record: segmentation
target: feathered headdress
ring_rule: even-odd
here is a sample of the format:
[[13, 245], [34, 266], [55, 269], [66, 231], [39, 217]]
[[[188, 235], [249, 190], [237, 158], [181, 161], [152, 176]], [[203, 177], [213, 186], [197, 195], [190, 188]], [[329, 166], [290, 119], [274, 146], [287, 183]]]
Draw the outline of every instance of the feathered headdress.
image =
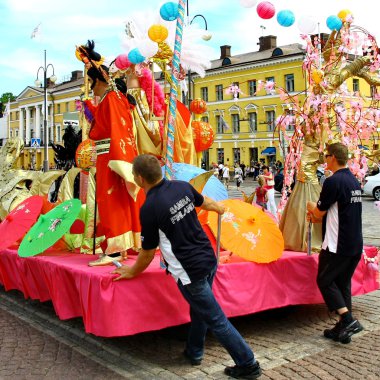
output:
[[109, 81], [109, 77], [108, 73], [102, 66], [104, 62], [104, 57], [102, 56], [94, 50], [95, 46], [95, 42], [92, 40], [88, 40], [86, 45], [82, 45], [76, 46], [75, 54], [78, 60], [82, 61], [88, 68], [92, 67], [98, 70], [102, 75], [107, 82]]

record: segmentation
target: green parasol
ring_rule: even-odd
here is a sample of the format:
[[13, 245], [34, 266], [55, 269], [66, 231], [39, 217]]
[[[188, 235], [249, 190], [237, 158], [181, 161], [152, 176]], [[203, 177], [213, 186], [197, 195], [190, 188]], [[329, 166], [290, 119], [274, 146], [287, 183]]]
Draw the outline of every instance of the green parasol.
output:
[[78, 199], [70, 199], [57, 206], [45, 215], [41, 215], [38, 220], [25, 236], [19, 248], [18, 253], [20, 257], [28, 257], [36, 255], [42, 252], [53, 245], [56, 242], [68, 231], [80, 212], [81, 206], [81, 201]]

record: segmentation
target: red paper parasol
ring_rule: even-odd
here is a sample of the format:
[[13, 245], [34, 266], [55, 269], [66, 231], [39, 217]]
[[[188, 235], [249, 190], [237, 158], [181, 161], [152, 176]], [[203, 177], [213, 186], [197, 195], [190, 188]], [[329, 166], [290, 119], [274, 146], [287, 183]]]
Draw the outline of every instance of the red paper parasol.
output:
[[36, 195], [28, 198], [21, 203], [9, 213], [0, 225], [0, 234], [1, 238], [0, 245], [0, 250], [6, 249], [18, 240], [23, 237], [36, 221], [38, 216], [40, 215], [43, 204], [43, 197]]

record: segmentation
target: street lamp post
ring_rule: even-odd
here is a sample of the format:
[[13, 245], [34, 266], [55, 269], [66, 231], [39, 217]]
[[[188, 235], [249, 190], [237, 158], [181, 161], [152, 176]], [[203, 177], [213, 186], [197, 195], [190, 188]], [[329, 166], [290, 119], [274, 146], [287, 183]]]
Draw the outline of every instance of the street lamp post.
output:
[[[190, 107], [190, 104], [192, 100], [192, 96], [191, 92], [192, 86], [192, 78], [191, 69], [189, 69], [188, 72], [188, 107]], [[206, 18], [202, 15], [201, 14], [197, 14], [189, 21], [189, 25], [191, 25], [196, 18], [199, 17], [203, 19], [205, 24], [205, 30], [208, 31], [208, 27]], [[203, 40], [207, 41], [211, 39], [211, 34], [207, 33], [205, 33], [202, 37]], [[188, 4], [189, 2], [187, 0], [187, 16], [189, 19], [189, 8]]]
[[51, 63], [46, 64], [46, 50], [44, 50], [44, 66], [40, 66], [38, 69], [35, 84], [37, 87], [41, 87], [41, 82], [38, 77], [39, 73], [42, 68], [43, 72], [43, 78], [44, 100], [44, 131], [43, 129], [44, 137], [44, 152], [43, 171], [45, 172], [49, 171], [49, 158], [48, 154], [49, 138], [47, 118], [47, 71], [50, 66], [53, 72], [53, 75], [49, 78], [51, 82], [55, 82], [57, 78], [54, 74], [54, 67]]

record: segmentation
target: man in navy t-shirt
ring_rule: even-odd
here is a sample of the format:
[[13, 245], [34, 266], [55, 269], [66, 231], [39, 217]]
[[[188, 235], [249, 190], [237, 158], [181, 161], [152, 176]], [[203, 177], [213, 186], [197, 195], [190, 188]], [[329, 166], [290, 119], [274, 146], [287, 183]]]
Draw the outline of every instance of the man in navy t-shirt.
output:
[[207, 329], [211, 330], [218, 340], [227, 350], [237, 365], [225, 368], [225, 372], [229, 377], [257, 379], [261, 374], [259, 363], [255, 360], [253, 352], [245, 341], [229, 321], [216, 300], [212, 291], [212, 284], [217, 266], [215, 255], [209, 240], [199, 222], [196, 212], [195, 207], [200, 207], [205, 210], [224, 214], [224, 206], [198, 193], [189, 183], [181, 181], [171, 181], [163, 179], [159, 161], [153, 155], [139, 155], [133, 162], [133, 173], [135, 181], [146, 192], [146, 200], [140, 211], [141, 232], [142, 246], [135, 264], [131, 267], [125, 265], [112, 272], [120, 275], [116, 280], [133, 278], [145, 270], [153, 259], [157, 246], [159, 246], [168, 271], [176, 281], [179, 289], [190, 306], [191, 325], [184, 355], [193, 365], [200, 365], [203, 357], [205, 337]]
[[320, 197], [317, 204], [308, 201], [307, 208], [309, 217], [314, 222], [323, 222], [323, 239], [322, 248], [319, 259], [317, 283], [326, 304], [330, 311], [335, 311], [341, 317], [334, 327], [323, 332], [325, 337], [343, 343], [349, 343], [353, 334], [360, 332], [363, 328], [359, 322], [352, 315], [351, 286], [351, 279], [360, 260], [363, 248], [362, 229], [362, 212], [361, 187], [357, 180], [346, 166], [348, 159], [348, 149], [343, 143], [336, 143], [328, 146], [326, 155], [327, 169], [332, 171], [333, 175], [324, 181]]

